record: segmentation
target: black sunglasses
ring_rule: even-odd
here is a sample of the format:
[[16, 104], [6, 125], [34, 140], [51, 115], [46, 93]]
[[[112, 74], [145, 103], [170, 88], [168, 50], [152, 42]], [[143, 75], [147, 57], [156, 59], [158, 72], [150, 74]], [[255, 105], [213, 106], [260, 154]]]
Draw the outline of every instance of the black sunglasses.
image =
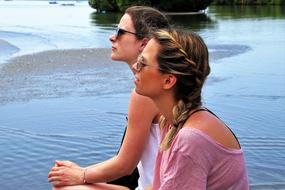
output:
[[116, 36], [117, 38], [127, 33], [132, 34], [136, 36], [138, 36], [138, 34], [137, 33], [128, 31], [121, 28], [117, 28], [116, 32]]

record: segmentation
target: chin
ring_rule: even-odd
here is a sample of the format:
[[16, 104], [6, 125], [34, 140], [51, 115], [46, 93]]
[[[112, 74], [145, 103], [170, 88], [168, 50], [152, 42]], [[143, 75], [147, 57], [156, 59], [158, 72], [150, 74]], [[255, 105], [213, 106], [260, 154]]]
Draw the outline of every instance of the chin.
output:
[[117, 60], [116, 56], [112, 53], [111, 54], [111, 59], [116, 61]]
[[143, 93], [141, 93], [141, 91], [139, 89], [135, 88], [136, 93], [140, 95], [143, 95]]
[[142, 96], [149, 97], [150, 98], [147, 94], [141, 91], [136, 88], [135, 90], [137, 94], [141, 95]]

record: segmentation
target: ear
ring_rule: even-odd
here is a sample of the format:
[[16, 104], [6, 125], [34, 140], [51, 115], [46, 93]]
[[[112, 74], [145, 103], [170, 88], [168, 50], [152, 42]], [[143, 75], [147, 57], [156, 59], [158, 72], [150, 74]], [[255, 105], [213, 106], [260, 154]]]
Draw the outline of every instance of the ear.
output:
[[174, 87], [177, 81], [177, 79], [175, 75], [171, 74], [166, 74], [164, 80], [163, 89], [170, 89]]
[[148, 38], [143, 38], [141, 41], [140, 48], [139, 46], [139, 51], [142, 52], [144, 48], [145, 48], [147, 44], [150, 39]]

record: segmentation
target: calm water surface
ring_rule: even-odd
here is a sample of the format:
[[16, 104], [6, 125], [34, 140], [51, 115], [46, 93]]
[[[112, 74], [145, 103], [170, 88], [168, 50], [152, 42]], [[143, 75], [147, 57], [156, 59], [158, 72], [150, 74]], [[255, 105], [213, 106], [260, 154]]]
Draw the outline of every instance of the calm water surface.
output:
[[[50, 189], [47, 179], [47, 174], [55, 159], [70, 159], [84, 166], [110, 158], [118, 149], [125, 123], [129, 94], [133, 86], [132, 75], [126, 65], [111, 63], [104, 66], [96, 65], [94, 69], [70, 70], [50, 74], [43, 71], [48, 68], [39, 65], [34, 68], [42, 70], [41, 74], [22, 73], [22, 78], [10, 71], [10, 76], [1, 75], [0, 94], [0, 166], [1, 170], [0, 189], [7, 190]], [[249, 178], [252, 189], [285, 189], [285, 116], [285, 16], [284, 7], [209, 7], [207, 14], [180, 16], [171, 16], [171, 23], [179, 28], [196, 31], [205, 39], [210, 51], [212, 72], [207, 82], [204, 92], [204, 104], [214, 111], [231, 127], [238, 137], [245, 152]], [[47, 50], [103, 47], [110, 48], [108, 38], [113, 32], [121, 14], [97, 14], [84, 2], [72, 2], [75, 6], [63, 6], [62, 4], [50, 5], [46, 2], [24, 1], [0, 1], [0, 68], [4, 66], [10, 58], [18, 56]], [[20, 64], [16, 67], [26, 67]]]

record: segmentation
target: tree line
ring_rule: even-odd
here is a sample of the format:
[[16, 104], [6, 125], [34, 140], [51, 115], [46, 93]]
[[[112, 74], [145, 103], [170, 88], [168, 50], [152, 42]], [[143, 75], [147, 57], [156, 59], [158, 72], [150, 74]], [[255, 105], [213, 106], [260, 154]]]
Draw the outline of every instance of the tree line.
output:
[[171, 12], [195, 12], [203, 10], [207, 8], [210, 4], [221, 5], [280, 5], [285, 6], [285, 0], [171, 0], [115, 0], [88, 0], [89, 5], [93, 8], [100, 12], [122, 12], [128, 7], [134, 5], [145, 5], [154, 7], [162, 11]]
[[285, 5], [285, 0], [214, 0], [213, 3], [213, 4], [220, 5]]

